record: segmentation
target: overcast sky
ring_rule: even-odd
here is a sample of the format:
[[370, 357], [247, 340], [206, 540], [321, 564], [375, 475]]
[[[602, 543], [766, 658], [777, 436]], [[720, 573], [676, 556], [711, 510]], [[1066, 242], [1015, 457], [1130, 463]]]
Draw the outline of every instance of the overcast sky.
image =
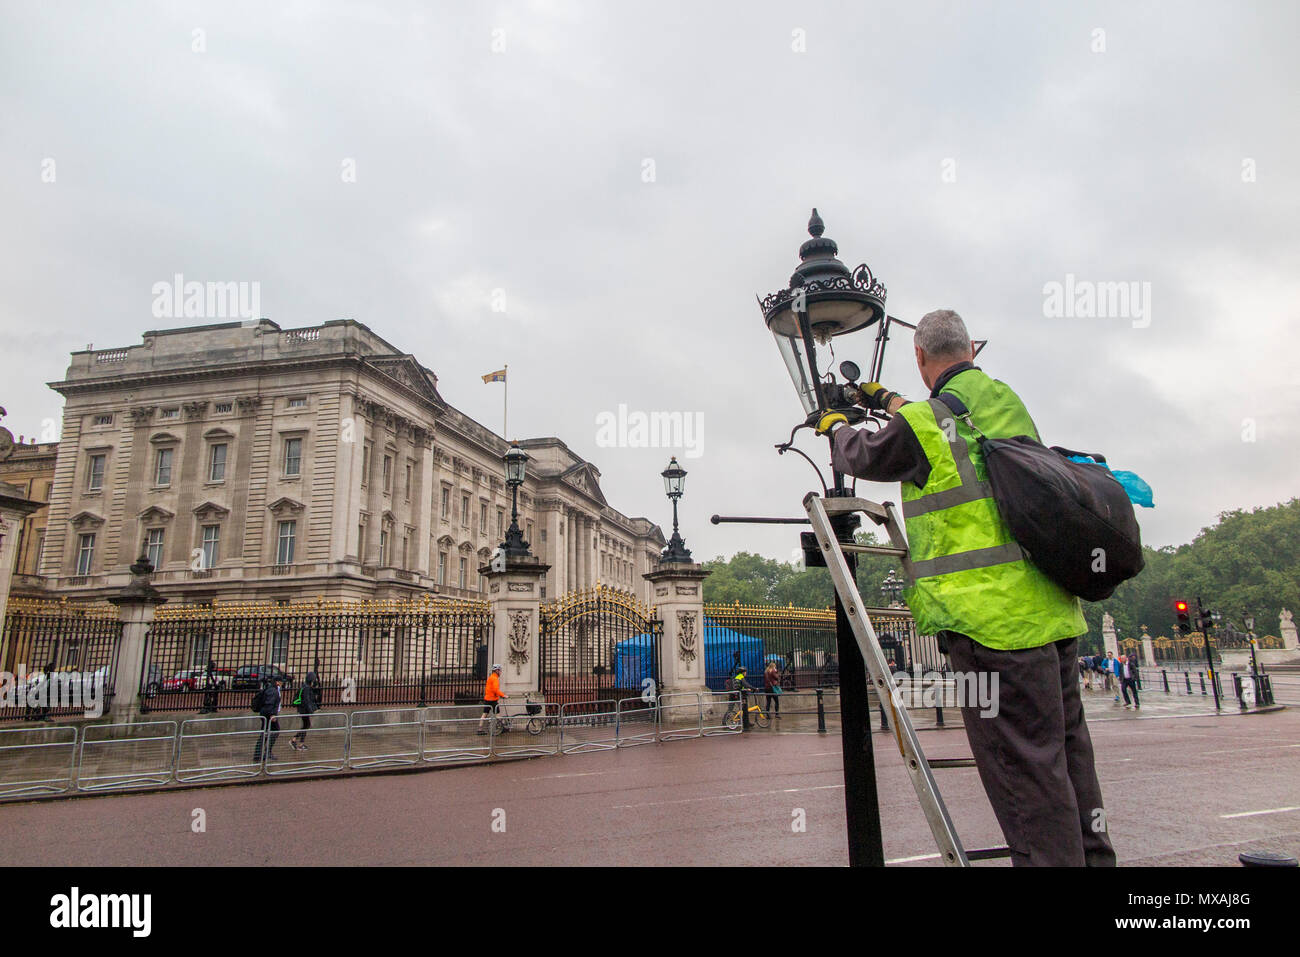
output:
[[[794, 515], [815, 480], [803, 460], [773, 452], [802, 412], [753, 297], [786, 285], [814, 205], [849, 267], [865, 260], [888, 287], [890, 313], [914, 321], [931, 308], [955, 308], [988, 346], [980, 365], [1021, 393], [1048, 443], [1101, 451], [1154, 486], [1156, 508], [1138, 512], [1147, 544], [1185, 543], [1222, 510], [1274, 504], [1297, 494], [1300, 388], [1293, 351], [1300, 309], [1298, 15], [1296, 4], [775, 3], [5, 3], [0, 38], [0, 395], [13, 434], [40, 434], [42, 420], [61, 416], [61, 398], [43, 384], [63, 377], [72, 350], [136, 345], [144, 331], [197, 323], [153, 315], [153, 286], [181, 273], [187, 280], [259, 283], [262, 313], [287, 329], [354, 317], [435, 371], [445, 399], [499, 432], [502, 391], [479, 376], [510, 364], [510, 437], [557, 435], [601, 470], [603, 490], [617, 509], [671, 524], [659, 473], [675, 453], [689, 472], [682, 531], [699, 560], [744, 549], [789, 559], [793, 530], [709, 526], [710, 513]], [[693, 449], [607, 447], [597, 421], [623, 404], [631, 412], [686, 412], [704, 425]], [[1076, 283], [1132, 282], [1151, 291], [1144, 315], [1048, 317], [1044, 288], [1073, 274]], [[916, 398], [925, 394], [904, 336], [887, 359], [885, 384]], [[870, 333], [837, 341], [837, 357], [870, 361]], [[898, 500], [897, 487], [858, 486], [876, 498]]]

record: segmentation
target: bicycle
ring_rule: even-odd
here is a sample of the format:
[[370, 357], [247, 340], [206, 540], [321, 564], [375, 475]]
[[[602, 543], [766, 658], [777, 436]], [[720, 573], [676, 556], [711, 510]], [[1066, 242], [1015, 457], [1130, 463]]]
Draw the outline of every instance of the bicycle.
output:
[[[767, 728], [770, 723], [770, 716], [756, 703], [751, 703], [747, 709], [750, 715], [751, 722], [762, 728]], [[733, 730], [740, 728], [743, 722], [741, 709], [741, 705], [737, 704], [726, 716], [725, 722], [728, 729]]]
[[530, 734], [535, 736], [541, 734], [548, 720], [543, 716], [543, 705], [537, 702], [525, 701], [526, 713], [506, 714], [499, 712], [495, 712], [492, 719], [493, 733], [498, 736], [505, 734], [514, 729], [516, 720], [527, 719], [522, 722], [524, 727]]

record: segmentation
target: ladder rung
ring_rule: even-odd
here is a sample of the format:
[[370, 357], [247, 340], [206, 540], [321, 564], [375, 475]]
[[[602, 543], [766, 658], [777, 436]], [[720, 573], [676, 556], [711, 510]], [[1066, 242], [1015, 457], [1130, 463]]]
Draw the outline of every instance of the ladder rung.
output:
[[950, 768], [976, 767], [975, 759], [972, 757], [959, 757], [957, 758], [934, 758], [928, 760], [929, 767], [933, 769]]
[[970, 850], [966, 851], [967, 859], [971, 861], [997, 859], [1009, 858], [1011, 854], [1010, 848], [1005, 845], [1001, 845], [992, 847]]
[[850, 543], [841, 543], [839, 549], [843, 552], [886, 555], [902, 557], [908, 553], [906, 549], [890, 546], [865, 545]]
[[828, 497], [823, 499], [823, 507], [828, 515], [834, 515], [858, 512], [863, 512], [867, 514], [884, 520], [888, 519], [888, 512], [883, 505], [865, 499], [853, 497]]

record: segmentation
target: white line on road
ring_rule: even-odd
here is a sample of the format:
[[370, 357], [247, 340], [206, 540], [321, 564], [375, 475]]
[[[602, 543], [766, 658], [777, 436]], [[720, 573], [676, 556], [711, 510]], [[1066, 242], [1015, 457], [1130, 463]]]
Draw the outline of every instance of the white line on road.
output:
[[1221, 819], [1228, 819], [1287, 812], [1300, 810], [1300, 806], [1290, 806], [1278, 808], [1219, 815]]
[[887, 865], [896, 864], [910, 863], [928, 860], [940, 859], [940, 854], [936, 853], [928, 854], [887, 860], [883, 863]]
[[612, 772], [606, 771], [596, 771], [594, 772], [568, 773], [560, 773], [536, 777], [532, 777], [521, 779], [524, 781], [534, 781], [539, 780], [552, 779], [603, 775]]
[[1263, 746], [1246, 748], [1238, 748], [1223, 750], [1219, 750], [1203, 753], [1204, 755], [1229, 754], [1233, 754], [1248, 751], [1265, 750], [1277, 748], [1300, 748], [1300, 744], [1275, 744]]
[[611, 809], [632, 809], [713, 800], [731, 799], [780, 794], [796, 793], [829, 789], [842, 789], [844, 784], [832, 784], [834, 785], [815, 786], [800, 788], [779, 789], [764, 791], [710, 796], [626, 805], [616, 805]]

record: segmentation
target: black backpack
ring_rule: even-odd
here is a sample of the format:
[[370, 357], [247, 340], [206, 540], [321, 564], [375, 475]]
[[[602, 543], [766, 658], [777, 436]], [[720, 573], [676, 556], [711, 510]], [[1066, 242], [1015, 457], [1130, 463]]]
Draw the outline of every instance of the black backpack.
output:
[[1092, 453], [1080, 453], [1058, 447], [1049, 448], [1027, 435], [995, 440], [984, 436], [972, 422], [969, 410], [956, 396], [944, 392], [937, 397], [975, 433], [984, 456], [990, 486], [998, 511], [1017, 543], [1044, 574], [1072, 594], [1091, 602], [1109, 598], [1120, 583], [1136, 576], [1144, 566], [1138, 524], [1129, 496], [1105, 465], [1072, 462], [1067, 456], [1089, 455], [1102, 464], [1105, 457]]
[[261, 713], [266, 701], [266, 687], [264, 686], [257, 691], [251, 702], [251, 710], [256, 713]]

